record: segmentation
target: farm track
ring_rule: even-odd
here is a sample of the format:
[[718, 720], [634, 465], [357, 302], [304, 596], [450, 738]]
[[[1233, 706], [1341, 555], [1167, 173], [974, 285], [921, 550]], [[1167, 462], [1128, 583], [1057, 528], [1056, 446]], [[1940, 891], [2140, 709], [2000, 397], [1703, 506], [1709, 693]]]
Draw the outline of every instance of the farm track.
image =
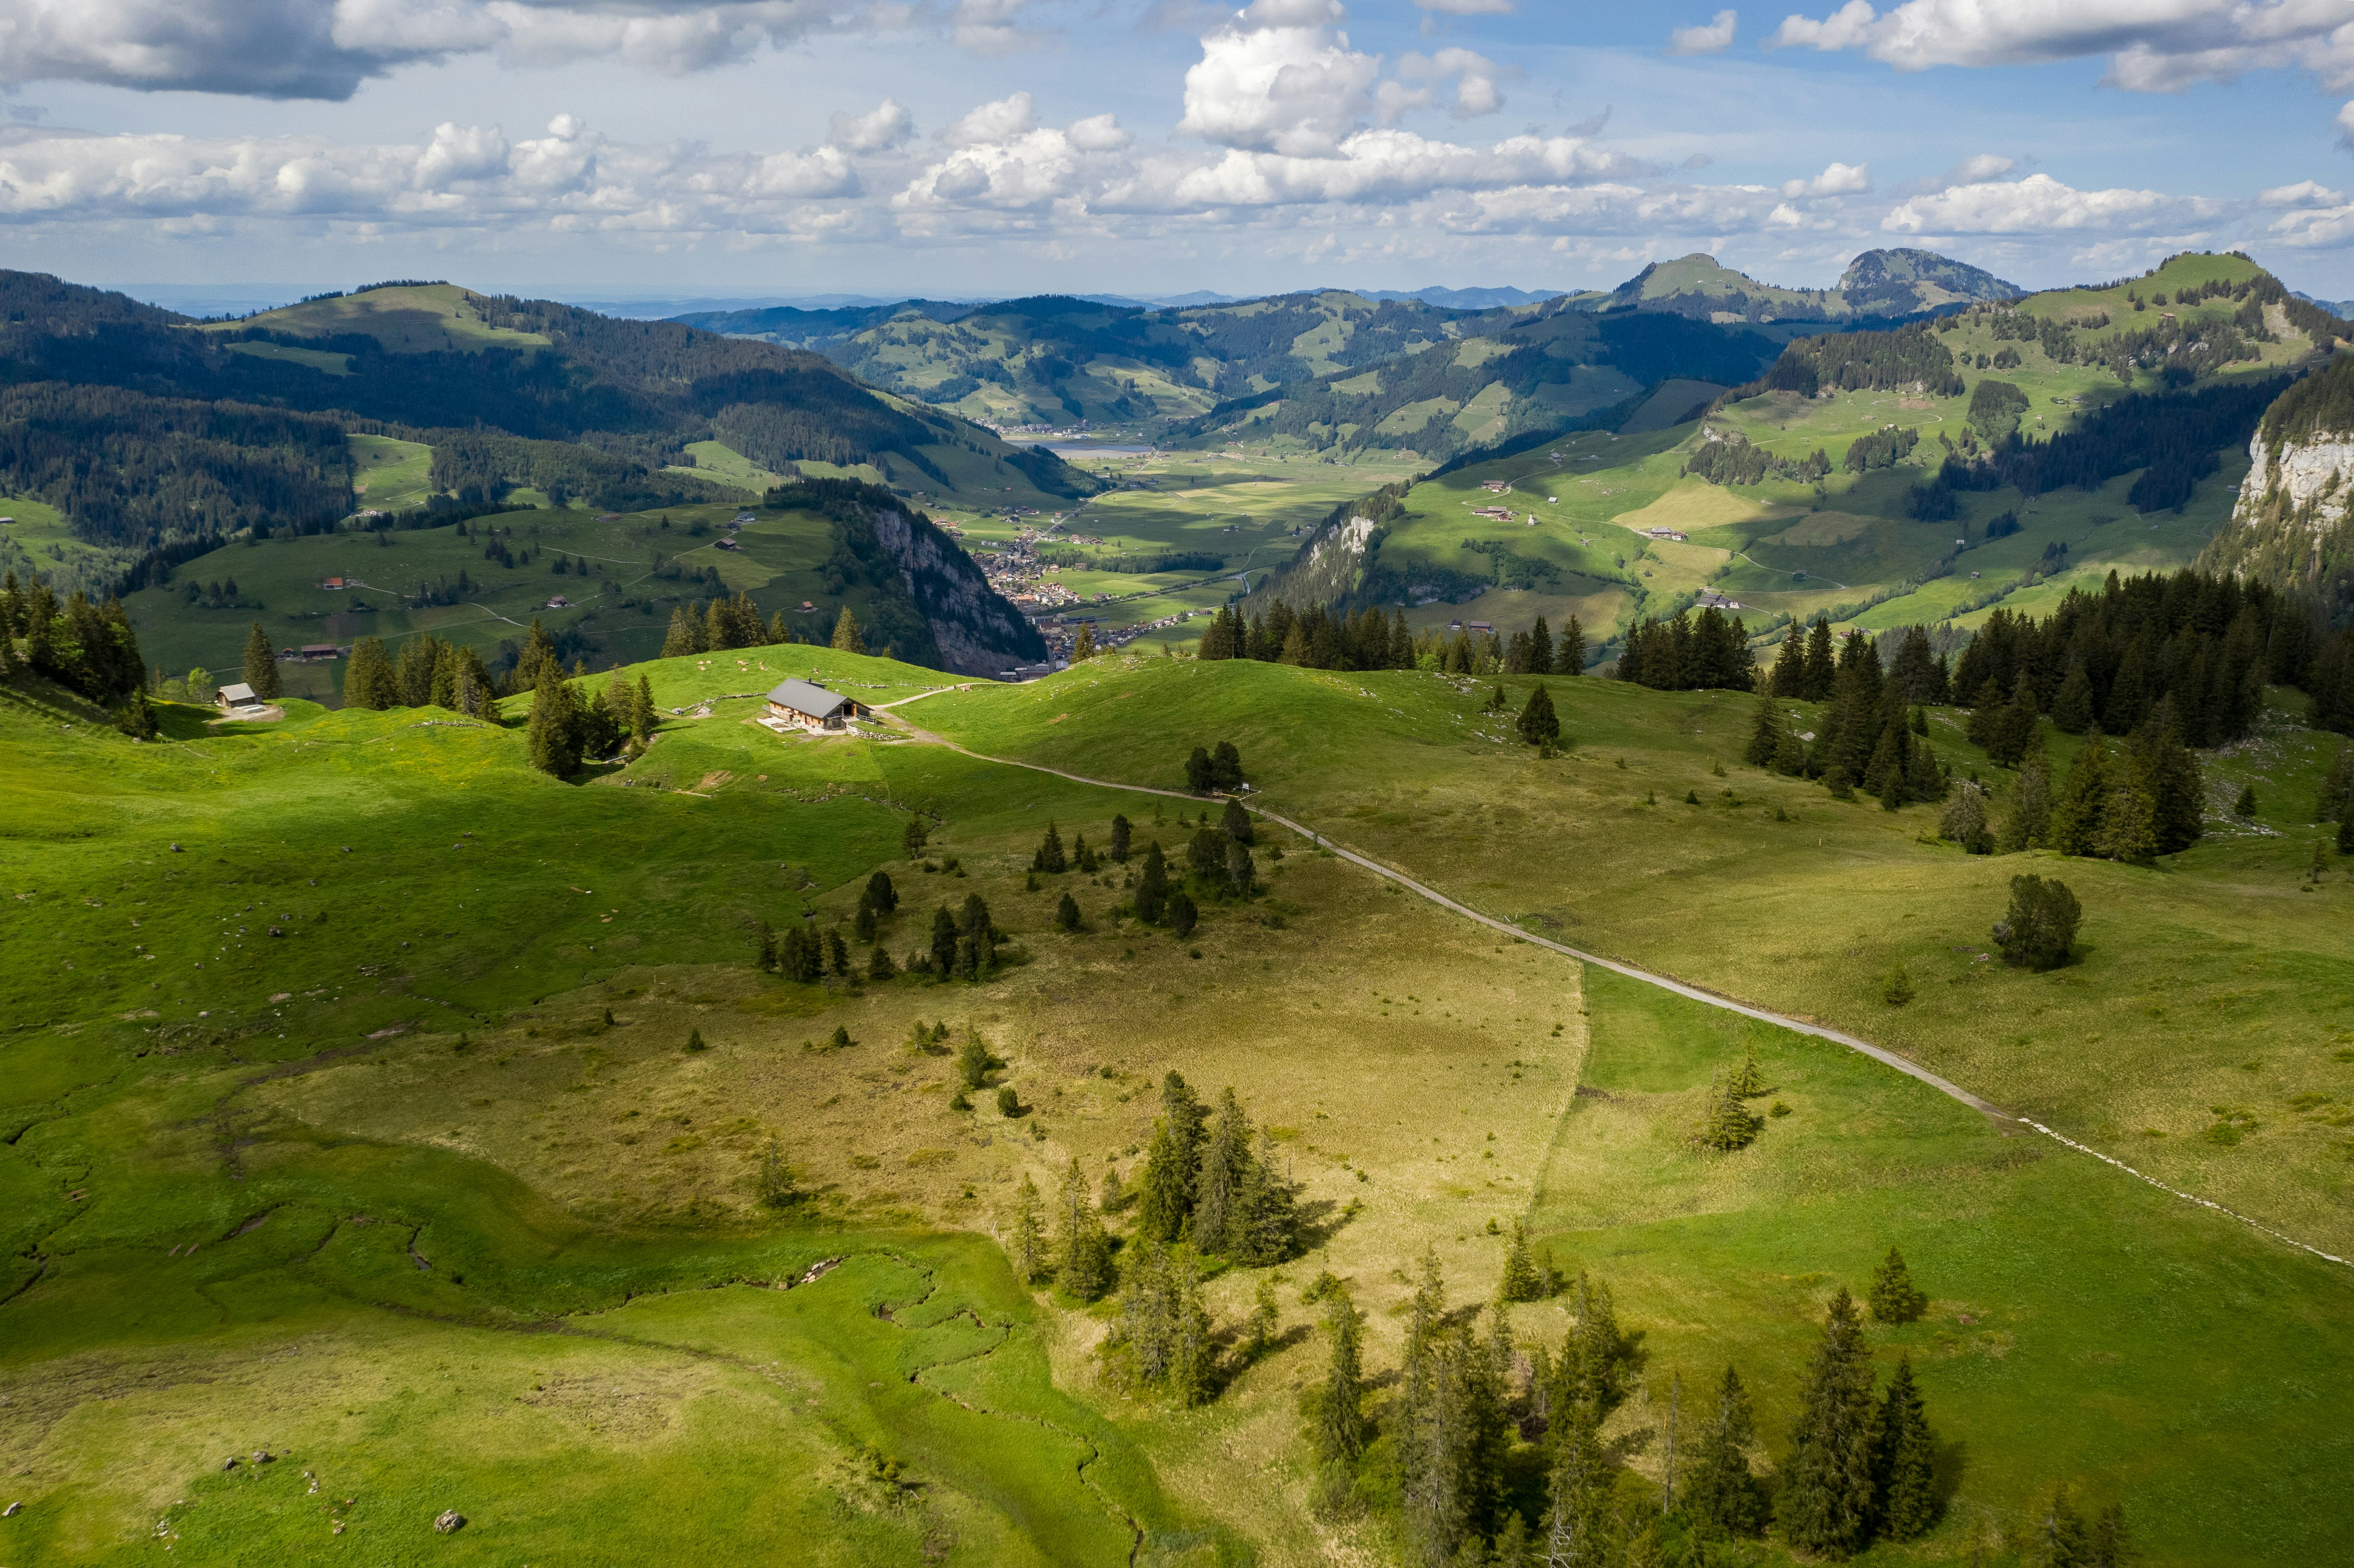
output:
[[[1983, 1114], [2003, 1132], [2013, 1127], [2028, 1128], [2070, 1150], [2094, 1159], [2165, 1193], [2238, 1223], [2286, 1245], [2334, 1265], [2354, 1266], [2354, 1261], [2322, 1250], [2212, 1201], [2172, 1186], [2028, 1117], [2012, 1114], [1900, 1054], [1849, 1033], [1750, 1004], [1704, 988], [1534, 935], [1510, 922], [1469, 907], [1391, 865], [1342, 846], [1304, 824], [1245, 799], [1246, 809], [1307, 839], [1310, 842], [1402, 887], [1450, 912], [1519, 939], [1700, 1003], [1841, 1045], [1902, 1073]], [[907, 726], [915, 739], [942, 746], [976, 760], [1036, 771], [1094, 787], [1197, 801], [1203, 798], [1189, 792], [1091, 778], [1041, 765], [980, 754], [891, 715], [887, 721]]]

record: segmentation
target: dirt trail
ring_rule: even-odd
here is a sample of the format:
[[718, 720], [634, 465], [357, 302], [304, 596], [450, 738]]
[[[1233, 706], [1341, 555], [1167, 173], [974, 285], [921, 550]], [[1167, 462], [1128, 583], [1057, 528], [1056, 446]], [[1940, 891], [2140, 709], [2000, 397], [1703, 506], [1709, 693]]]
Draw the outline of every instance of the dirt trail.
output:
[[[1449, 911], [1514, 938], [1707, 1005], [1841, 1045], [1891, 1067], [1983, 1114], [2002, 1127], [2025, 1127], [2073, 1150], [2088, 1155], [2164, 1192], [2241, 1224], [2283, 1244], [2335, 1265], [2354, 1266], [2354, 1260], [2330, 1254], [2203, 1197], [2176, 1188], [2029, 1118], [2015, 1115], [1897, 1054], [1845, 1033], [1745, 1003], [1714, 991], [1532, 934], [1511, 923], [1469, 907], [1395, 868], [1340, 845], [1311, 828], [1245, 798], [1246, 809], [1305, 838], [1313, 843]], [[1184, 791], [1095, 779], [1037, 764], [980, 754], [891, 715], [886, 720], [905, 727], [916, 740], [938, 744], [980, 761], [1036, 771], [1094, 787], [1200, 802], [1203, 797]]]

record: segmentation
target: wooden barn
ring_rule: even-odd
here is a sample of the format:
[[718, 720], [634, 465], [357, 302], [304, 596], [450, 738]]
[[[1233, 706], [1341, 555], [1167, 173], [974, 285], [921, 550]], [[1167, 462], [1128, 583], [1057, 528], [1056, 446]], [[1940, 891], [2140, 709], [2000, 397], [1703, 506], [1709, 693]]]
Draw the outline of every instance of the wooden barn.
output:
[[779, 684], [766, 696], [767, 711], [770, 716], [814, 733], [843, 731], [847, 722], [865, 715], [866, 710], [854, 700], [832, 693], [816, 683], [792, 678]]

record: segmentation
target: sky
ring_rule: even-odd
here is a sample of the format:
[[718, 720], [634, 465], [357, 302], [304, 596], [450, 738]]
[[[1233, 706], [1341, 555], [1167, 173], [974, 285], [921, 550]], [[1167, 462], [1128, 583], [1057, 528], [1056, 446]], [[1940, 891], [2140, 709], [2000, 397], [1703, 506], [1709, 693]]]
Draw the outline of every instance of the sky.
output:
[[1610, 288], [1651, 261], [1704, 250], [1766, 282], [1826, 287], [1860, 250], [1909, 245], [1959, 258], [2031, 288], [2130, 276], [2177, 250], [2243, 249], [2293, 286], [2329, 300], [2354, 296], [2354, 0], [1926, 0], [1773, 10], [1536, 0], [1255, 0], [1247, 7], [1160, 0], [0, 0], [0, 263], [88, 282], [306, 292], [407, 276], [555, 297], [1266, 293], [1315, 286]]

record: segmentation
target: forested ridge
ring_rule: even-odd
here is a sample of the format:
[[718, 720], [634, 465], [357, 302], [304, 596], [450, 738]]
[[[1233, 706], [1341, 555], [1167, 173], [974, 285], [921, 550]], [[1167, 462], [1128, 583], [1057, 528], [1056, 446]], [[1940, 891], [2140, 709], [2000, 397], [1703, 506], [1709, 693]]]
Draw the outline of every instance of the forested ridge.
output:
[[[674, 323], [621, 321], [550, 302], [501, 297], [479, 302], [491, 327], [546, 335], [552, 347], [393, 352], [364, 331], [299, 335], [264, 320], [222, 331], [198, 331], [186, 319], [113, 293], [27, 272], [0, 271], [0, 483], [58, 505], [80, 537], [138, 549], [248, 525], [309, 532], [349, 513], [348, 468], [337, 450], [347, 429], [376, 430], [440, 444], [461, 431], [483, 435], [455, 464], [486, 495], [557, 467], [569, 493], [614, 509], [719, 493], [705, 482], [657, 476], [694, 440], [717, 436], [772, 469], [806, 458], [849, 465], [893, 452], [945, 483], [917, 448], [957, 445], [998, 459], [1052, 493], [1084, 494], [1093, 483], [1044, 450], [1010, 449], [987, 431], [945, 414], [896, 408], [822, 356], [704, 333]], [[348, 375], [237, 350], [237, 343], [273, 344], [344, 356]], [[561, 459], [534, 443], [578, 443], [606, 450]]]
[[2016, 431], [1981, 456], [1949, 455], [1931, 482], [1914, 494], [1914, 515], [1933, 519], [1957, 515], [1950, 493], [2014, 486], [2030, 497], [2068, 485], [2092, 490], [2122, 474], [2145, 470], [2127, 497], [2137, 509], [2147, 511], [2184, 505], [2199, 480], [2216, 471], [2221, 450], [2245, 444], [2268, 408], [2292, 384], [2289, 376], [2216, 384], [2190, 393], [2134, 395], [2106, 405], [2087, 416], [2079, 427], [2037, 442]]

